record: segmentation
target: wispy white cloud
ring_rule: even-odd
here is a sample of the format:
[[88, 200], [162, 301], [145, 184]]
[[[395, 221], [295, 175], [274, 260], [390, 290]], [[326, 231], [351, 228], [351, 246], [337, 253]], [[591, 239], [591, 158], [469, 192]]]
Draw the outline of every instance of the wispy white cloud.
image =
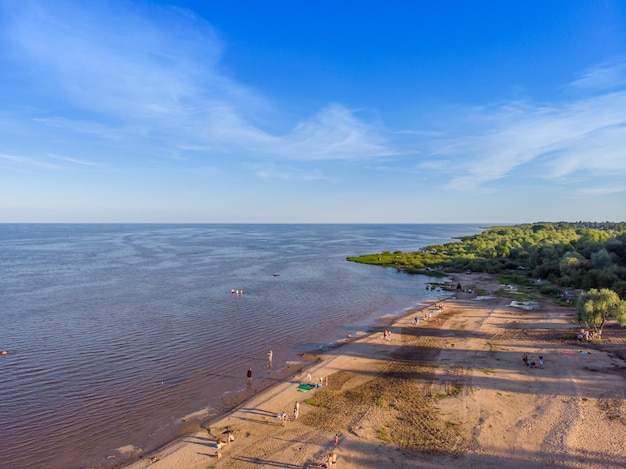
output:
[[270, 179], [286, 181], [320, 181], [320, 180], [334, 183], [339, 181], [337, 178], [328, 177], [323, 175], [319, 169], [305, 170], [289, 165], [283, 165], [279, 166], [275, 165], [266, 165], [262, 167], [254, 165], [254, 169], [253, 170], [257, 177], [264, 179]]
[[571, 177], [582, 172], [614, 177], [618, 175], [626, 176], [626, 91], [611, 92], [567, 102], [536, 105], [526, 102], [512, 102], [490, 107], [460, 111], [472, 124], [472, 134], [468, 135], [468, 129], [460, 124], [456, 132], [463, 134], [454, 138], [454, 126], [451, 131], [452, 136], [432, 152], [437, 158], [424, 160], [423, 167], [437, 168], [437, 162], [444, 158], [453, 162], [448, 167], [450, 188], [467, 190], [508, 177], [528, 177], [554, 179]]
[[622, 86], [626, 84], [626, 62], [622, 61], [617, 61], [607, 64], [599, 64], [589, 69], [579, 78], [573, 81], [569, 86], [574, 89], [584, 89], [588, 90], [613, 88]]
[[[25, 0], [9, 6], [7, 33], [19, 48], [34, 71], [45, 71], [50, 87], [63, 95], [58, 97], [82, 110], [91, 110], [105, 114], [126, 117], [147, 117], [170, 116], [181, 111], [183, 98], [193, 92], [194, 81], [188, 77], [211, 78], [208, 83], [224, 92], [230, 84], [210, 76], [221, 53], [221, 45], [208, 24], [184, 12], [153, 9], [148, 16], [122, 3], [91, 2], [82, 8], [73, 2], [56, 2], [52, 4]], [[164, 34], [163, 23], [170, 27], [171, 34]], [[197, 67], [199, 63], [209, 66], [204, 69]]]
[[95, 136], [98, 138], [108, 140], [120, 140], [120, 133], [109, 126], [96, 122], [85, 121], [78, 119], [72, 119], [61, 117], [54, 117], [52, 118], [37, 118], [33, 119], [33, 123], [41, 124], [52, 129], [58, 129], [78, 134], [82, 134]]
[[79, 159], [58, 155], [50, 154], [50, 158], [70, 163], [74, 165], [85, 166], [102, 166], [98, 163], [96, 163]]
[[291, 132], [278, 138], [270, 146], [274, 153], [287, 159], [300, 160], [342, 160], [367, 159], [392, 155], [396, 151], [387, 146], [379, 131], [371, 125], [357, 119], [351, 111], [338, 104], [331, 104], [321, 110], [312, 118], [299, 122]]
[[40, 84], [64, 109], [63, 115], [40, 117], [37, 122], [96, 137], [130, 140], [159, 138], [172, 148], [193, 147], [223, 154], [268, 157], [292, 161], [369, 159], [393, 153], [378, 129], [358, 118], [354, 112], [338, 104], [328, 104], [317, 113], [294, 124], [292, 130], [280, 135], [267, 132], [254, 124], [258, 116], [277, 112], [270, 99], [252, 91], [249, 87], [231, 78], [220, 63], [225, 46], [210, 24], [187, 10], [152, 7], [148, 10], [122, 2], [91, 2], [84, 4], [60, 1], [53, 4], [25, 0], [6, 5], [5, 32], [24, 58], [23, 65], [34, 76], [46, 77]]
[[0, 161], [3, 161], [19, 169], [30, 168], [38, 168], [58, 170], [63, 168], [61, 165], [51, 163], [39, 160], [40, 159], [25, 156], [21, 156], [10, 154], [4, 154], [0, 153]]
[[415, 167], [416, 170], [430, 170], [445, 171], [449, 169], [451, 164], [452, 164], [450, 160], [442, 159], [424, 159], [416, 164]]
[[626, 193], [626, 185], [609, 185], [611, 186], [592, 187], [584, 188], [578, 191], [581, 195], [590, 196], [599, 196], [613, 194]]

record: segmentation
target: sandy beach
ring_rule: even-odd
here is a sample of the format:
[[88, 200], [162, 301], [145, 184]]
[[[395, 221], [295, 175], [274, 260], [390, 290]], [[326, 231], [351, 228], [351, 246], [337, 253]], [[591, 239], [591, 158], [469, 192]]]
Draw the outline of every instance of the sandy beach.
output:
[[[139, 458], [126, 466], [133, 469], [202, 468], [305, 468], [326, 467], [329, 453], [336, 453], [337, 468], [609, 468], [626, 468], [626, 341], [624, 331], [615, 326], [607, 328], [603, 344], [580, 343], [575, 338], [574, 309], [556, 305], [547, 299], [538, 299], [538, 309], [527, 310], [510, 306], [511, 299], [492, 295], [499, 287], [495, 278], [484, 274], [456, 275], [454, 281], [485, 294], [462, 292], [443, 302], [443, 308], [430, 306], [389, 323], [389, 341], [381, 332], [356, 334], [348, 343], [319, 355], [319, 361], [281, 383], [258, 393], [227, 414], [205, 423], [196, 431], [185, 435], [157, 450], [144, 455], [139, 448], [127, 448]], [[218, 438], [226, 439], [231, 431], [235, 441], [215, 449]], [[301, 384], [318, 384], [322, 378], [322, 387], [301, 392]], [[523, 353], [536, 362], [536, 367], [528, 367], [522, 361]], [[294, 419], [295, 402], [299, 402], [299, 418]], [[283, 426], [280, 413], [289, 417]]]

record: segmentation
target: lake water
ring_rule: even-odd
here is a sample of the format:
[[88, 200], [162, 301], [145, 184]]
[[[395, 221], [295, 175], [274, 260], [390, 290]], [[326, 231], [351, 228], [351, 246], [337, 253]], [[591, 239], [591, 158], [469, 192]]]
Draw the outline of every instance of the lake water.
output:
[[[273, 383], [284, 375], [286, 365], [301, 361], [299, 354], [330, 345], [350, 334], [376, 325], [376, 319], [398, 315], [424, 301], [446, 297], [443, 292], [427, 290], [428, 277], [406, 275], [395, 270], [346, 262], [346, 256], [395, 250], [410, 251], [483, 230], [476, 225], [59, 225], [0, 224], [0, 349], [9, 351], [0, 361], [0, 468], [57, 468], [111, 467], [129, 458], [123, 450], [131, 445], [147, 451], [161, 445], [183, 430], [190, 416], [200, 421], [219, 413], [245, 394]], [[250, 366], [254, 371], [253, 390], [247, 388], [245, 374]], [[273, 369], [267, 369], [267, 350], [273, 349]], [[243, 290], [243, 295], [231, 295], [231, 289]]]

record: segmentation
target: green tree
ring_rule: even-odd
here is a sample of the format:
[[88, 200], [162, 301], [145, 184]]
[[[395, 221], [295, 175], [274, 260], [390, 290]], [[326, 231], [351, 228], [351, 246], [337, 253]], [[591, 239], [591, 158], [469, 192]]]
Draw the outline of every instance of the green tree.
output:
[[555, 223], [543, 222], [512, 226], [495, 226], [478, 234], [460, 237], [454, 242], [423, 247], [417, 252], [390, 251], [348, 258], [352, 261], [392, 267], [414, 273], [422, 273], [424, 268], [437, 266], [450, 271], [504, 272], [522, 266], [526, 275], [547, 280], [559, 286], [584, 290], [610, 288], [626, 300], [624, 287], [620, 282], [626, 281], [626, 222], [595, 222]]
[[604, 288], [602, 289], [592, 289], [584, 293], [579, 297], [577, 305], [577, 318], [580, 323], [587, 327], [593, 327], [597, 333], [602, 334], [602, 329], [605, 323], [609, 319], [616, 319], [621, 326], [626, 325], [626, 301], [620, 299], [619, 295], [612, 290]]

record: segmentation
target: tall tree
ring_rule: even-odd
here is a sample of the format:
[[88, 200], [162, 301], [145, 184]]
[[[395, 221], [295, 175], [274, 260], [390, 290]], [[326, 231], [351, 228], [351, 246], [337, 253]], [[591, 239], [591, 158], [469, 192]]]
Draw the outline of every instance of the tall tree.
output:
[[577, 305], [577, 317], [579, 322], [586, 327], [593, 327], [597, 333], [601, 335], [603, 326], [608, 319], [616, 319], [621, 326], [626, 325], [626, 301], [620, 299], [619, 295], [612, 290], [605, 288], [601, 289], [592, 289], [582, 294], [579, 298]]

